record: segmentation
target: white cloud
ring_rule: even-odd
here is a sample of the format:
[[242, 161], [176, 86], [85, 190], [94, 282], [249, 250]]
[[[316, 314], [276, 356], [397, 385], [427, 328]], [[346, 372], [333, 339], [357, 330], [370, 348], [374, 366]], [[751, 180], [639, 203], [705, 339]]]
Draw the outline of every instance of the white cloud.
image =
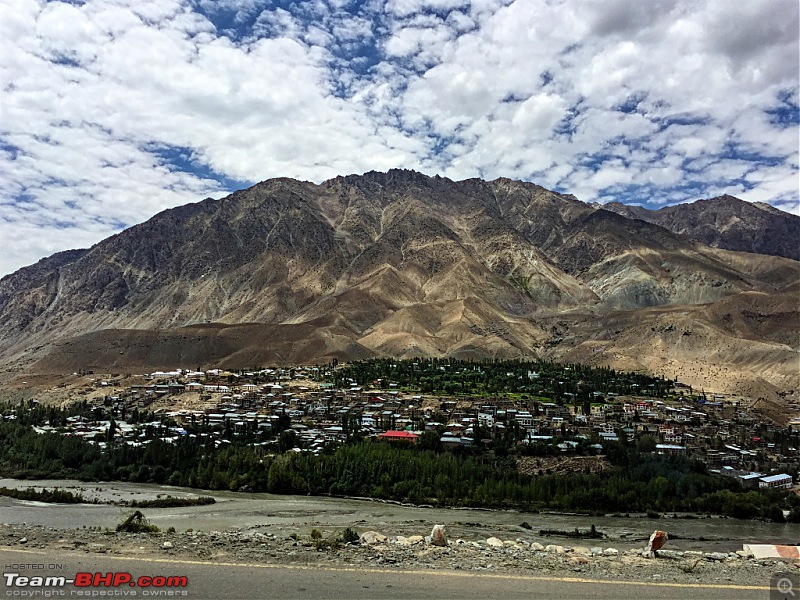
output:
[[436, 10], [437, 11], [447, 11], [457, 9], [470, 3], [468, 1], [460, 0], [389, 0], [386, 5], [387, 11], [401, 17], [406, 17], [410, 15], [414, 15], [424, 11]]
[[794, 209], [798, 196], [797, 122], [782, 126], [765, 112], [798, 99], [798, 6], [796, 0], [738, 2], [545, 0], [395, 0], [358, 3], [347, 0], [304, 0], [279, 8], [266, 0], [87, 0], [83, 4], [6, 0], [0, 6], [0, 113], [0, 238], [16, 240], [21, 230], [27, 237], [2, 254], [0, 273], [7, 272], [57, 250], [86, 245], [169, 206], [225, 193], [231, 179], [246, 184], [276, 175], [318, 181], [339, 174], [395, 167], [415, 168], [456, 178], [507, 176], [530, 180], [590, 199], [665, 203], [729, 193]]

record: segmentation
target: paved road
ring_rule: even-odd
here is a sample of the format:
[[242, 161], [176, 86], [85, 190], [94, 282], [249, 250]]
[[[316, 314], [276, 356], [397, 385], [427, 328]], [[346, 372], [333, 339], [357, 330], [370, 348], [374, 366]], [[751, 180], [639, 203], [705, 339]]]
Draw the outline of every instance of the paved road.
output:
[[[456, 571], [414, 571], [287, 566], [234, 563], [213, 563], [155, 558], [99, 556], [68, 552], [56, 557], [51, 553], [0, 548], [5, 573], [16, 572], [30, 575], [73, 577], [77, 572], [129, 572], [135, 579], [141, 576], [186, 576], [188, 587], [157, 590], [138, 587], [100, 588], [77, 588], [67, 585], [63, 597], [79, 597], [78, 592], [97, 591], [114, 592], [113, 598], [136, 597], [185, 597], [195, 599], [305, 599], [328, 598], [383, 600], [395, 598], [420, 599], [475, 599], [479, 598], [577, 600], [638, 600], [661, 597], [675, 599], [732, 600], [769, 600], [768, 582], [754, 582], [753, 586], [625, 582], [584, 579], [577, 577], [527, 576], [463, 573]], [[21, 598], [21, 590], [31, 592], [31, 588], [6, 587], [4, 578], [3, 596]], [[20, 564], [44, 564], [44, 570], [20, 570]], [[53, 563], [58, 563], [58, 568], [48, 568]]]

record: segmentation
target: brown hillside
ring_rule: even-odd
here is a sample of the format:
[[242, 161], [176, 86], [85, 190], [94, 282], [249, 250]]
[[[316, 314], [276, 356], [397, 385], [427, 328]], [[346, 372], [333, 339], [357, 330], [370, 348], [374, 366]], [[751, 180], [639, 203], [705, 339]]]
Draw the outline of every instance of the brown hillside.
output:
[[[655, 223], [595, 207], [535, 185], [506, 179], [453, 181], [406, 170], [334, 178], [319, 185], [282, 178], [267, 181], [219, 200], [210, 199], [163, 212], [88, 249], [59, 254], [0, 279], [0, 351], [9, 373], [90, 368], [121, 370], [215, 365], [251, 367], [260, 364], [304, 363], [372, 356], [450, 355], [473, 358], [545, 356], [668, 373], [701, 385], [771, 397], [799, 388], [797, 308], [800, 288], [800, 263], [787, 258], [713, 248]], [[782, 215], [755, 208], [773, 219]]]

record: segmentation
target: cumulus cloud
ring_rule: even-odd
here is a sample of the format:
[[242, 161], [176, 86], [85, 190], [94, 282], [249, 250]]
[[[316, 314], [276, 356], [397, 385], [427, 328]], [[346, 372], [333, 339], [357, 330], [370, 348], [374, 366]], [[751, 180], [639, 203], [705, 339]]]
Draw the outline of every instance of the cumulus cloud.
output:
[[58, 250], [87, 246], [164, 208], [231, 191], [269, 177], [285, 175], [318, 182], [339, 174], [403, 167], [460, 178], [504, 176], [529, 180], [592, 201], [620, 200], [653, 206], [728, 193], [798, 212], [798, 3], [794, 0], [756, 0], [745, 2], [670, 0], [665, 2], [566, 0], [305, 0], [290, 3], [271, 0], [87, 0], [81, 3], [5, 0], [0, 7], [0, 219], [0, 238], [11, 240], [0, 257], [0, 275]]

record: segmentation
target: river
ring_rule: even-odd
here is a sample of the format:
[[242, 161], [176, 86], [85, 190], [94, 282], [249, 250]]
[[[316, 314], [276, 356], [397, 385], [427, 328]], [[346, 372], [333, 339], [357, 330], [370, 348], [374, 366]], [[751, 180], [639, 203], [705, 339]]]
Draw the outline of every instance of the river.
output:
[[[608, 537], [601, 545], [612, 543], [621, 549], [641, 547], [655, 528], [667, 531], [672, 537], [670, 548], [731, 551], [740, 549], [743, 543], [797, 544], [800, 539], [800, 525], [770, 523], [722, 518], [702, 518], [698, 519], [595, 516], [415, 507], [352, 499], [198, 490], [160, 485], [112, 482], [89, 483], [72, 480], [28, 480], [0, 479], [0, 487], [17, 488], [61, 488], [99, 501], [146, 500], [165, 495], [180, 497], [213, 496], [216, 504], [183, 508], [154, 508], [142, 510], [151, 522], [163, 529], [173, 526], [178, 530], [220, 531], [232, 528], [259, 529], [307, 534], [314, 528], [331, 530], [351, 526], [360, 531], [375, 530], [388, 535], [428, 534], [433, 524], [445, 524], [451, 536], [471, 540], [485, 539], [493, 535], [506, 539], [520, 537], [545, 543], [559, 543], [571, 545], [595, 545], [594, 540], [577, 540], [554, 536], [546, 538], [539, 536], [540, 530], [561, 530], [588, 529], [593, 525]], [[0, 497], [0, 523], [38, 525], [61, 529], [91, 527], [114, 528], [132, 509], [108, 504], [47, 504]], [[524, 522], [530, 525], [530, 530], [519, 526]]]

